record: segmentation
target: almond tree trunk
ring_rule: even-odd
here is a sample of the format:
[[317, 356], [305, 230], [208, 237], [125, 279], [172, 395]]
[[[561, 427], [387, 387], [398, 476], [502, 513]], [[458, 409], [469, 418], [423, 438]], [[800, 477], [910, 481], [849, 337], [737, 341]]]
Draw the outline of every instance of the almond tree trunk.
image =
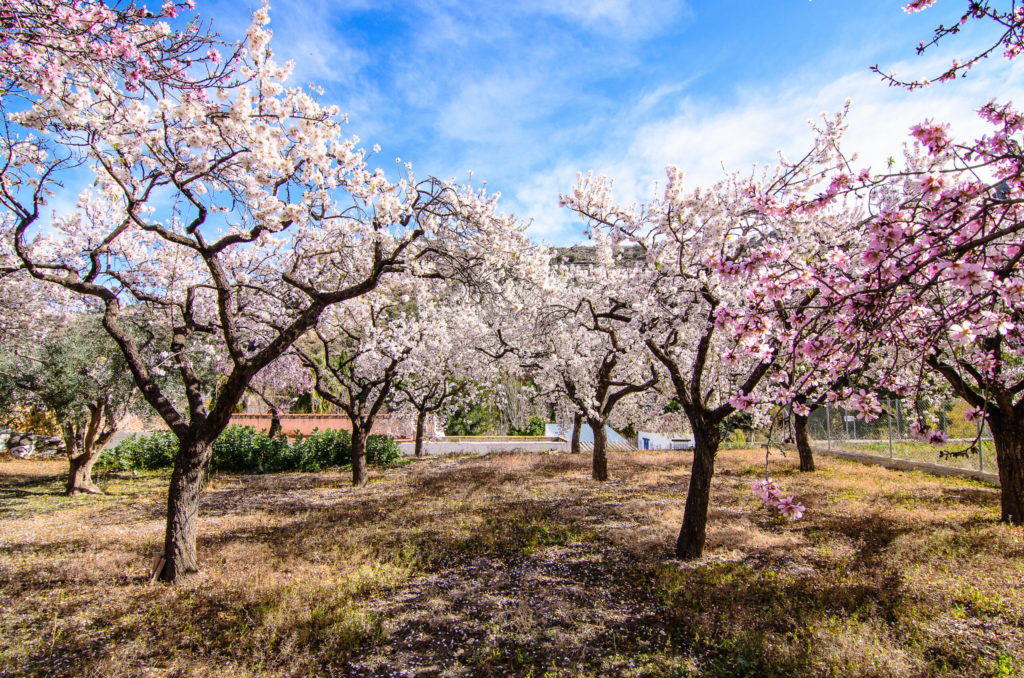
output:
[[714, 469], [714, 463], [721, 438], [718, 422], [706, 422], [691, 416], [691, 423], [694, 433], [695, 447], [688, 492], [685, 504], [683, 519], [675, 550], [677, 557], [684, 560], [690, 560], [698, 558], [702, 555], [705, 543], [707, 521], [710, 499], [710, 490]]
[[268, 437], [272, 439], [277, 439], [282, 437], [283, 431], [279, 411], [275, 408], [271, 408], [271, 421], [268, 433]]
[[989, 425], [993, 436], [1001, 488], [1001, 521], [1016, 525], [1024, 525], [1024, 426], [1011, 414], [1005, 417], [1001, 412], [990, 414]]
[[212, 450], [211, 442], [198, 440], [194, 438], [180, 440], [168, 492], [168, 505], [164, 550], [165, 563], [160, 578], [166, 582], [180, 583], [199, 570], [196, 546], [196, 536], [198, 528], [198, 515], [204, 472], [210, 461]]
[[352, 444], [352, 469], [353, 477], [352, 482], [353, 486], [360, 487], [365, 485], [368, 481], [368, 476], [366, 454], [366, 430], [361, 426], [353, 425], [351, 446]]
[[809, 442], [808, 429], [808, 416], [804, 415], [794, 415], [794, 435], [799, 458], [799, 470], [802, 472], [813, 472], [815, 469], [813, 453]]
[[417, 457], [423, 457], [423, 440], [426, 415], [426, 410], [421, 410], [417, 412], [416, 426], [414, 448], [414, 455]]
[[593, 432], [593, 446], [592, 475], [593, 479], [600, 481], [608, 481], [607, 456], [606, 451], [607, 439], [604, 422], [594, 419], [588, 418], [588, 423]]
[[571, 437], [570, 452], [577, 455], [581, 450], [580, 445], [581, 431], [583, 419], [583, 415], [579, 413], [574, 414], [572, 434]]

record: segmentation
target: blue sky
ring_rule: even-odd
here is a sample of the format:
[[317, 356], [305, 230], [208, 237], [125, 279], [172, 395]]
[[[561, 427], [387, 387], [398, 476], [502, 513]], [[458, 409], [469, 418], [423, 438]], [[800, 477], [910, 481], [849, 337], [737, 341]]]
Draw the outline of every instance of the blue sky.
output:
[[[916, 57], [914, 48], [937, 24], [956, 20], [967, 0], [942, 0], [925, 12], [909, 16], [892, 0], [728, 0], [684, 3], [665, 0], [525, 0], [518, 2], [431, 0], [271, 0], [272, 44], [280, 60], [296, 60], [295, 84], [315, 83], [325, 88], [323, 98], [349, 113], [348, 133], [358, 135], [365, 146], [382, 145], [377, 161], [386, 167], [397, 157], [412, 162], [416, 175], [463, 179], [472, 171], [474, 180], [502, 193], [501, 208], [531, 221], [534, 239], [561, 246], [582, 239], [579, 221], [557, 206], [558, 193], [570, 190], [577, 172], [593, 171], [615, 177], [617, 193], [625, 200], [644, 200], [662, 183], [666, 163], [682, 167], [693, 185], [711, 183], [728, 171], [774, 160], [776, 150], [796, 158], [810, 145], [809, 119], [839, 110], [847, 97], [853, 99], [846, 148], [859, 151], [864, 164], [880, 167], [888, 156], [898, 156], [910, 125], [927, 117], [950, 121], [958, 137], [983, 130], [973, 111], [989, 99], [1018, 100], [1024, 81], [1024, 64], [992, 59], [965, 81], [912, 93], [886, 87], [868, 68], [875, 63], [909, 77], [933, 76], [944, 65], [995, 35], [985, 24], [964, 34], [942, 51]], [[242, 36], [251, 7], [236, 1], [200, 2], [196, 9], [229, 39]]]

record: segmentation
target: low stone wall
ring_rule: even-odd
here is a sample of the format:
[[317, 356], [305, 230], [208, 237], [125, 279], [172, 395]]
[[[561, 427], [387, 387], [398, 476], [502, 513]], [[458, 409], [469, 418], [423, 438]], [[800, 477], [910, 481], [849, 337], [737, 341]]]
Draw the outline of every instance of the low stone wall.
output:
[[957, 477], [978, 480], [999, 488], [1000, 482], [997, 474], [953, 467], [927, 462], [915, 461], [876, 455], [816, 447], [812, 447], [812, 451], [816, 454], [853, 461], [866, 464], [882, 466], [893, 470], [918, 471], [946, 477]]
[[[432, 439], [423, 441], [423, 454], [428, 455], [448, 455], [502, 453], [531, 453], [557, 451], [562, 452], [568, 451], [568, 442], [558, 438], [518, 436], [503, 437], [489, 436], [472, 437], [468, 436], [458, 436]], [[399, 446], [404, 456], [411, 456], [414, 452], [414, 443], [410, 441], [400, 441]]]

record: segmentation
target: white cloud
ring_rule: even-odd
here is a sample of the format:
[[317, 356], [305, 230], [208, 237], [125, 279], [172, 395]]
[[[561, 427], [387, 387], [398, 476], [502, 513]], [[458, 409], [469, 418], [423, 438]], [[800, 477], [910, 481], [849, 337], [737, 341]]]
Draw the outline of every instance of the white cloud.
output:
[[556, 208], [558, 193], [570, 191], [577, 171], [605, 174], [615, 180], [615, 194], [621, 202], [649, 200], [657, 188], [664, 185], [664, 166], [676, 165], [685, 170], [689, 186], [713, 184], [728, 171], [747, 171], [755, 164], [775, 163], [778, 151], [793, 160], [809, 149], [814, 136], [806, 121], [838, 112], [848, 97], [852, 102], [843, 149], [849, 154], [859, 154], [857, 165], [881, 170], [891, 155], [899, 159], [911, 126], [927, 118], [951, 123], [955, 137], [966, 141], [987, 131], [975, 111], [993, 96], [1004, 102], [1024, 93], [1024, 63], [992, 62], [965, 80], [911, 92], [885, 86], [876, 75], [863, 69], [822, 82], [800, 79], [776, 86], [738, 92], [733, 104], [726, 106], [688, 96], [680, 100], [671, 114], [647, 121], [633, 130], [609, 136], [618, 140], [575, 159], [560, 158], [557, 164], [535, 176], [513, 195], [520, 212], [533, 218], [536, 236], [560, 243], [581, 239], [580, 222], [567, 212]]

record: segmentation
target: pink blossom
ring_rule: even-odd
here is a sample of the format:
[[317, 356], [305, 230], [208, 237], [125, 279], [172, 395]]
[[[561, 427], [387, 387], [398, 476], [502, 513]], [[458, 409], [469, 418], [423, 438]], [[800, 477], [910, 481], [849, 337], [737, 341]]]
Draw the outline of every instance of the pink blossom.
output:
[[902, 8], [906, 13], [910, 14], [922, 11], [928, 8], [934, 4], [936, 0], [913, 0]]
[[789, 520], [794, 521], [801, 519], [805, 512], [805, 507], [801, 502], [794, 501], [794, 497], [786, 497], [778, 501], [777, 508], [782, 515]]

